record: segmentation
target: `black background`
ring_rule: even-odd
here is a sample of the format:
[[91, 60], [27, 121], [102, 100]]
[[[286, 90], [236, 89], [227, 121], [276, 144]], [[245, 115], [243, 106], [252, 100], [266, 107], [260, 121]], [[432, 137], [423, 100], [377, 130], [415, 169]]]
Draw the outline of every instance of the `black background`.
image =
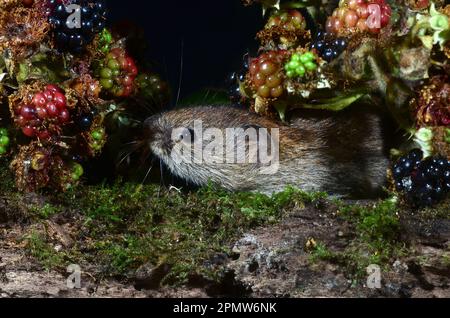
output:
[[186, 97], [205, 88], [217, 88], [224, 87], [224, 83], [228, 74], [238, 69], [242, 63], [242, 56], [249, 51], [254, 52], [258, 46], [254, 36], [263, 24], [262, 11], [259, 5], [245, 7], [240, 0], [152, 0], [148, 1], [138, 0], [107, 0], [111, 22], [129, 20], [144, 28], [149, 47], [148, 55], [151, 60], [158, 65], [161, 75], [169, 81], [175, 96], [178, 92], [181, 60], [183, 56], [183, 68], [181, 90], [181, 98]]

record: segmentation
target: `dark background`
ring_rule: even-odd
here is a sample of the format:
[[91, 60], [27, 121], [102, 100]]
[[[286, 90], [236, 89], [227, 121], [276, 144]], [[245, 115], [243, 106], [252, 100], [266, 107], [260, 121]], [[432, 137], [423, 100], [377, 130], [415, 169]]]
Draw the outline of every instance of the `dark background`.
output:
[[199, 91], [204, 88], [216, 88], [225, 87], [225, 82], [228, 74], [239, 69], [242, 64], [242, 57], [247, 51], [256, 52], [257, 44], [255, 38], [256, 32], [262, 28], [263, 22], [261, 6], [255, 5], [247, 8], [238, 0], [152, 0], [148, 1], [138, 0], [107, 0], [110, 14], [110, 21], [115, 22], [128, 19], [144, 29], [149, 46], [148, 53], [149, 58], [157, 65], [162, 76], [168, 80], [173, 90], [173, 95], [177, 95], [179, 84], [181, 60], [183, 56], [183, 72], [181, 88], [181, 98], [188, 96]]

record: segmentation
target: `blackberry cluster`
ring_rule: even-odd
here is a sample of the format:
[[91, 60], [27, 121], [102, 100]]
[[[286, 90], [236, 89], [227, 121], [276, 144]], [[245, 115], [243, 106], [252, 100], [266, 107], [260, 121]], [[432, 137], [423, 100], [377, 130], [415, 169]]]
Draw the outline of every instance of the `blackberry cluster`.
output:
[[[105, 2], [104, 0], [72, 0], [68, 3], [61, 0], [49, 0], [48, 6], [49, 8], [49, 23], [53, 26], [54, 32], [55, 42], [58, 48], [63, 51], [68, 51], [72, 53], [81, 53], [89, 43], [91, 43], [95, 36], [105, 28], [106, 18], [107, 12]], [[72, 28], [67, 24], [69, 17], [72, 13], [66, 11], [67, 5], [74, 4], [81, 6], [81, 28]]]
[[296, 10], [281, 10], [272, 15], [264, 28], [269, 29], [275, 27], [279, 27], [285, 30], [290, 31], [304, 30], [306, 27], [306, 21], [300, 12]]
[[395, 165], [393, 170], [393, 174], [397, 190], [404, 193], [407, 199], [413, 204], [417, 206], [430, 206], [435, 204], [444, 199], [450, 191], [450, 161], [441, 157], [430, 157], [423, 160], [423, 152], [417, 149], [412, 151], [407, 155], [401, 158]]
[[67, 124], [70, 120], [70, 115], [68, 110], [66, 97], [63, 91], [56, 85], [47, 85], [46, 89], [42, 92], [35, 94], [31, 103], [21, 105], [15, 109], [16, 121], [17, 125], [21, 128], [24, 135], [31, 138], [37, 137], [42, 140], [46, 140], [54, 135], [58, 135], [61, 131], [63, 125]]
[[90, 143], [89, 146], [95, 151], [101, 151], [104, 145], [107, 136], [105, 130], [102, 126], [101, 128], [98, 128], [90, 133], [89, 139]]
[[333, 39], [330, 34], [323, 31], [319, 31], [316, 36], [315, 40], [312, 44], [310, 49], [315, 49], [322, 58], [328, 62], [330, 62], [336, 58], [346, 50], [348, 44], [346, 38], [341, 38]]
[[162, 80], [161, 77], [156, 74], [142, 73], [136, 77], [136, 85], [138, 88], [141, 95], [148, 100], [150, 100], [159, 103], [167, 102], [169, 93], [169, 89], [167, 83]]
[[284, 84], [284, 78], [282, 70], [283, 68], [283, 63], [288, 56], [288, 51], [284, 50], [280, 50], [276, 51], [270, 51], [262, 54], [251, 62], [249, 71], [252, 85], [255, 90], [257, 95], [263, 98], [279, 98], [285, 93]]
[[105, 59], [100, 64], [99, 77], [100, 75], [100, 83], [105, 90], [117, 97], [128, 97], [134, 92], [135, 86], [135, 79], [138, 74], [138, 70], [134, 61], [134, 59], [129, 56], [123, 48], [114, 48], [107, 55]]
[[316, 57], [314, 53], [308, 51], [303, 54], [296, 53], [292, 55], [290, 60], [285, 66], [286, 75], [290, 78], [302, 77], [306, 75], [307, 72], [314, 72], [318, 67], [316, 63]]
[[[351, 34], [357, 32], [369, 32], [375, 34], [380, 33], [381, 29], [387, 26], [390, 22], [392, 10], [389, 4], [384, 0], [340, 0], [338, 9], [335, 9], [332, 16], [327, 19], [326, 28], [329, 33], [341, 35]], [[381, 15], [379, 21], [377, 21], [376, 16], [379, 12]]]

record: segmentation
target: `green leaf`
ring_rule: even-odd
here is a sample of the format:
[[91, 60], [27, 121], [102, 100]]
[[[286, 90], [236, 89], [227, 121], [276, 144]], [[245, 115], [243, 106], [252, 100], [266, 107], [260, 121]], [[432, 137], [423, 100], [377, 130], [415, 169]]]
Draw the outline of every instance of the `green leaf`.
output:
[[340, 111], [348, 107], [366, 95], [365, 93], [357, 93], [350, 95], [342, 96], [333, 98], [321, 100], [316, 103], [312, 104], [303, 104], [300, 108], [313, 109], [327, 110], [336, 111]]
[[51, 55], [46, 53], [39, 53], [24, 62], [19, 64], [18, 71], [15, 75], [17, 80], [19, 83], [27, 81], [29, 79], [39, 79], [48, 82], [56, 83], [61, 82], [70, 78], [70, 74], [66, 68], [66, 64], [63, 57]]

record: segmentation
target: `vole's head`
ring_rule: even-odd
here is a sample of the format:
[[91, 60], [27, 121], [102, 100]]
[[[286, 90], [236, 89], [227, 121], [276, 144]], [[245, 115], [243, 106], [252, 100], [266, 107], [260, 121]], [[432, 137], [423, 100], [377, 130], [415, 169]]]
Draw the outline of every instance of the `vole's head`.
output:
[[[228, 139], [240, 137], [235, 135], [227, 134], [228, 129], [238, 129], [246, 132], [250, 128], [274, 128], [276, 124], [259, 116], [238, 108], [227, 106], [206, 106], [204, 107], [193, 107], [174, 110], [150, 117], [144, 123], [146, 141], [152, 153], [157, 157], [176, 175], [197, 184], [205, 184], [216, 176], [222, 183], [231, 169], [240, 169], [235, 165], [222, 164], [230, 153]], [[211, 145], [211, 141], [217, 140], [218, 135], [222, 135], [221, 146], [207, 153], [212, 153], [212, 157], [205, 161], [204, 150]], [[233, 147], [234, 157], [239, 158], [239, 153]], [[201, 162], [197, 161], [199, 150], [202, 157]], [[245, 149], [249, 146], [244, 136]], [[248, 160], [248, 154], [244, 152], [243, 156]]]

